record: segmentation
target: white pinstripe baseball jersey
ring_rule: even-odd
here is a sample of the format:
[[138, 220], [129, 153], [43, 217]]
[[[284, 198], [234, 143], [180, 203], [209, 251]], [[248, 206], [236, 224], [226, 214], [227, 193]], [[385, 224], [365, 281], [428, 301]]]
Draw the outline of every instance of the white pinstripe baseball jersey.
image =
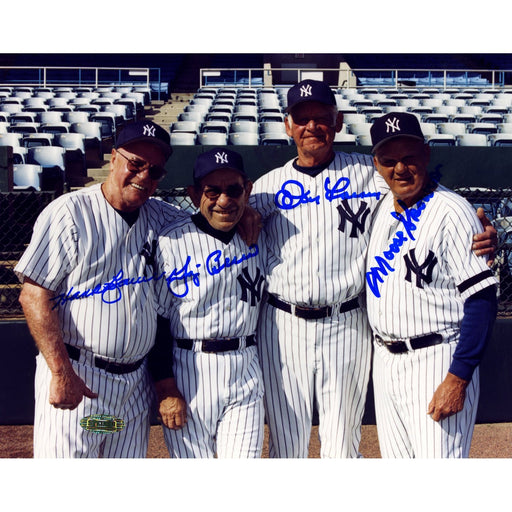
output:
[[171, 456], [183, 458], [188, 457], [250, 458], [260, 457], [263, 440], [263, 387], [260, 367], [255, 346], [215, 353], [201, 352], [201, 340], [254, 336], [265, 285], [264, 274], [266, 258], [266, 249], [261, 236], [257, 245], [248, 247], [237, 232], [223, 241], [200, 228], [194, 221], [199, 216], [194, 216], [162, 231], [159, 237], [157, 260], [160, 273], [166, 276], [156, 284], [160, 315], [170, 318], [170, 329], [175, 338], [196, 340], [192, 350], [175, 346], [173, 367], [177, 385], [188, 405], [187, 422], [183, 429], [176, 431], [164, 427], [164, 436]]
[[264, 274], [266, 258], [266, 247], [261, 238], [257, 245], [248, 247], [237, 232], [229, 243], [225, 243], [199, 229], [190, 217], [163, 230], [160, 235], [157, 249], [158, 275], [165, 273], [165, 278], [157, 282], [159, 314], [170, 319], [172, 333], [176, 338], [199, 339], [209, 339], [245, 336], [254, 334], [258, 318], [259, 306], [264, 289]]
[[[269, 251], [268, 291], [288, 303], [307, 307], [328, 306], [358, 297], [364, 290], [364, 265], [372, 215], [381, 197], [389, 188], [375, 169], [371, 155], [336, 153], [332, 161], [323, 169], [302, 170], [294, 166], [295, 159], [259, 178], [254, 185], [250, 202], [263, 216]], [[365, 313], [361, 308], [315, 320], [305, 320], [267, 304], [263, 306], [258, 329], [258, 346], [265, 387], [265, 404], [269, 430], [269, 457], [307, 457], [312, 425], [313, 403], [317, 403], [322, 457], [357, 457], [370, 368], [371, 334]], [[307, 171], [318, 171], [313, 176]]]
[[423, 202], [405, 211], [401, 220], [394, 217], [393, 197], [390, 193], [381, 203], [374, 219], [367, 261], [367, 302], [369, 319], [374, 331], [384, 338], [405, 338], [458, 329], [463, 315], [463, 303], [467, 297], [491, 285], [497, 284], [497, 280], [486, 264], [487, 258], [476, 256], [471, 249], [473, 235], [481, 232], [481, 225], [472, 206], [463, 198], [439, 184], [435, 192], [426, 196]]
[[156, 317], [153, 282], [153, 262], [157, 233], [161, 226], [172, 222], [183, 213], [162, 201], [152, 198], [141, 207], [138, 220], [131, 228], [105, 199], [98, 184], [59, 197], [44, 210], [36, 222], [31, 243], [14, 269], [20, 277], [27, 276], [40, 285], [56, 293], [55, 307], [57, 308], [65, 342], [116, 362], [129, 363], [143, 358], [152, 347], [156, 326]]
[[271, 264], [268, 273], [268, 291], [293, 304], [310, 306], [329, 305], [358, 296], [364, 288], [364, 263], [369, 235], [368, 230], [373, 212], [382, 194], [389, 190], [381, 176], [375, 172], [371, 155], [336, 153], [335, 158], [327, 168], [314, 177], [298, 172], [293, 166], [293, 160], [259, 178], [255, 183], [249, 203], [261, 213], [266, 222], [265, 230], [269, 235], [268, 239], [269, 251], [276, 264]]
[[481, 225], [472, 206], [463, 198], [439, 184], [436, 189], [399, 216], [395, 213], [392, 194], [384, 198], [376, 213], [369, 246], [367, 264], [367, 300], [369, 320], [375, 333], [386, 339], [402, 339], [437, 333], [443, 335], [443, 343], [398, 354], [391, 353], [385, 346], [375, 343], [374, 372], [375, 407], [379, 440], [382, 457], [419, 457], [423, 458], [468, 457], [477, 410], [479, 391], [479, 374], [476, 368], [466, 389], [463, 409], [437, 423], [427, 413], [430, 400], [450, 370], [460, 337], [459, 329], [464, 315], [464, 301], [473, 294], [498, 282], [487, 265], [487, 258], [475, 256], [471, 248], [473, 235], [481, 231]]

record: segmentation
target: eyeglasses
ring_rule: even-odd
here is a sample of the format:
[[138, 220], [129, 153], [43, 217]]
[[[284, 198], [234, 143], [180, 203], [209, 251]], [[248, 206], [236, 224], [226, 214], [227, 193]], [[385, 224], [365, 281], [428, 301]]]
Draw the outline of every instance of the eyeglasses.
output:
[[229, 198], [236, 199], [240, 197], [244, 193], [245, 189], [242, 185], [238, 184], [228, 185], [225, 190], [215, 186], [208, 186], [204, 187], [203, 192], [206, 197], [211, 200], [217, 200], [222, 193], [226, 194]]
[[122, 156], [128, 162], [126, 167], [128, 171], [137, 174], [147, 169], [149, 176], [152, 180], [158, 180], [162, 179], [165, 175], [167, 171], [162, 167], [157, 165], [149, 164], [148, 162], [141, 160], [132, 159], [128, 157], [118, 150], [115, 151]]

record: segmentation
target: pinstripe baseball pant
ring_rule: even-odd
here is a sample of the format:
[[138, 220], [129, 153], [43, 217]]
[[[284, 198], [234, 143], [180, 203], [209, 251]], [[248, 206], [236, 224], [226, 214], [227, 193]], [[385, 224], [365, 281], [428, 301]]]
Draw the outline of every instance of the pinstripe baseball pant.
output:
[[[49, 404], [49, 389], [51, 374], [42, 354], [37, 355], [35, 382], [34, 458], [146, 458], [149, 435], [149, 414], [153, 396], [152, 385], [149, 379], [145, 363], [136, 371], [121, 375], [117, 375], [73, 361], [73, 368], [91, 390], [99, 395], [96, 399], [83, 398], [77, 408], [70, 410], [58, 409]], [[108, 434], [96, 433], [84, 430], [79, 423], [82, 418], [93, 414], [103, 414], [112, 415], [124, 420], [125, 428], [119, 432]]]
[[466, 390], [466, 397], [463, 410], [436, 423], [427, 413], [428, 406], [436, 389], [444, 379], [449, 369], [456, 346], [456, 342], [450, 342], [401, 354], [393, 354], [383, 346], [375, 344], [373, 375], [375, 398], [375, 408], [380, 450], [383, 458], [459, 458], [468, 457], [477, 410], [479, 393], [479, 375], [477, 367]]
[[360, 308], [335, 316], [319, 320], [304, 320], [266, 304], [262, 306], [258, 331], [258, 346], [265, 387], [265, 411], [270, 433], [269, 446], [269, 456], [273, 458], [307, 458], [311, 431], [314, 400], [316, 396], [319, 418], [320, 456], [324, 458], [340, 458], [357, 457], [369, 377], [371, 352], [371, 335], [365, 312]]
[[164, 437], [171, 457], [183, 458], [257, 458], [261, 456], [264, 430], [263, 391], [261, 372], [255, 345], [243, 349], [212, 354], [174, 347], [174, 372], [177, 385], [188, 405], [187, 415], [188, 419], [184, 428], [176, 431], [164, 427]]

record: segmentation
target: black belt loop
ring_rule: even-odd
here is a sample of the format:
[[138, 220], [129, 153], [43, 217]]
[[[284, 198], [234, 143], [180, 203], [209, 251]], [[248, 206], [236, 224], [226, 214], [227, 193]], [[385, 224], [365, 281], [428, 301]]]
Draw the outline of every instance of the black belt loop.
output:
[[[214, 339], [196, 340], [201, 342], [201, 352], [210, 353], [217, 353], [237, 350], [241, 348], [241, 338], [229, 338], [227, 339]], [[189, 339], [176, 339], [176, 345], [180, 348], [188, 350], [193, 350], [195, 340]], [[246, 337], [245, 347], [249, 347], [256, 344], [255, 335], [251, 335]]]
[[[299, 306], [294, 306], [294, 315], [303, 319], [322, 319], [330, 316], [337, 311], [340, 314], [359, 308], [359, 299], [356, 297], [344, 303], [338, 308], [334, 306], [326, 306], [314, 308]], [[292, 314], [292, 306], [289, 304], [281, 300], [273, 294], [268, 294], [268, 304], [269, 304], [288, 313]]]
[[[414, 350], [425, 348], [443, 343], [443, 335], [436, 333], [429, 334], [410, 339], [410, 347]], [[398, 340], [386, 341], [379, 336], [375, 334], [375, 339], [378, 344], [384, 346], [392, 353], [397, 354], [409, 352], [409, 349], [405, 341], [397, 339]]]
[[[102, 369], [110, 373], [117, 374], [123, 374], [130, 373], [136, 370], [141, 366], [144, 361], [144, 358], [133, 363], [125, 363], [127, 364], [110, 362], [106, 360], [96, 356], [94, 358], [94, 366], [97, 368]], [[80, 357], [80, 349], [71, 345], [65, 344], [66, 349], [70, 358], [75, 361], [79, 361]]]

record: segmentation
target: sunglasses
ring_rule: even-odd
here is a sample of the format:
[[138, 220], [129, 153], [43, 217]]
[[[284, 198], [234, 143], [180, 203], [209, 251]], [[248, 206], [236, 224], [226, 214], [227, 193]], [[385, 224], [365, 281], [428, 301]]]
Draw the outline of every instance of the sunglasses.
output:
[[156, 165], [150, 164], [147, 162], [142, 160], [132, 159], [128, 157], [118, 150], [115, 151], [124, 158], [127, 162], [126, 168], [130, 172], [136, 174], [142, 172], [147, 169], [149, 177], [153, 180], [158, 180], [162, 179], [165, 175], [167, 171], [163, 167]]
[[218, 187], [212, 186], [207, 186], [203, 188], [203, 193], [207, 198], [211, 200], [215, 200], [219, 198], [222, 193], [226, 194], [229, 198], [236, 199], [242, 196], [245, 191], [245, 189], [242, 185], [238, 184], [228, 185], [224, 190]]

